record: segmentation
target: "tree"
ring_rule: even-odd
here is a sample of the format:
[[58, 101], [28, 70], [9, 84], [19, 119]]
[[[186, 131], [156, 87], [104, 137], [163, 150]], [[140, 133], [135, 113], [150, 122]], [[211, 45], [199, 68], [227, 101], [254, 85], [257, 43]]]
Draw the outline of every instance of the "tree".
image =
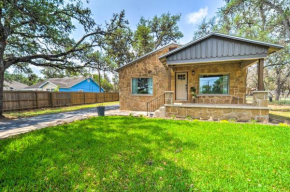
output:
[[14, 71], [12, 74], [6, 71], [4, 74], [4, 79], [9, 82], [14, 81], [16, 81], [24, 84], [29, 85], [29, 86], [34, 84], [37, 83], [43, 79], [39, 78], [36, 74], [35, 75], [32, 71], [28, 73], [21, 73]]
[[[104, 39], [103, 46], [102, 46], [104, 49], [108, 58], [115, 62], [116, 66], [116, 67], [120, 67], [134, 59], [134, 55], [132, 51], [133, 32], [132, 31], [129, 27], [129, 23], [126, 19], [124, 21], [121, 26], [123, 26], [121, 28], [115, 27], [116, 29], [113, 33], [113, 35], [111, 34], [106, 35]], [[115, 23], [116, 26], [119, 23]]]
[[148, 23], [149, 23], [147, 19], [146, 21], [142, 16], [137, 26], [137, 28], [134, 34], [134, 38], [133, 45], [134, 51], [136, 52], [136, 56], [139, 57], [149, 52], [153, 51], [154, 47], [154, 42], [153, 37], [151, 34], [151, 29]]
[[195, 40], [210, 33], [218, 30], [217, 27], [216, 17], [214, 17], [208, 20], [205, 18], [204, 17], [202, 21], [198, 26], [198, 30], [194, 32], [194, 34], [193, 39]]
[[[103, 36], [110, 35], [120, 27], [124, 21], [124, 10], [119, 14], [114, 14], [110, 23], [106, 23], [105, 27], [96, 24], [91, 17], [91, 11], [87, 8], [83, 8], [81, 0], [71, 0], [69, 1], [57, 0], [27, 1], [19, 0], [17, 1], [5, 0], [0, 1], [0, 117], [3, 117], [3, 90], [4, 72], [10, 67], [29, 67], [28, 64], [43, 67], [51, 67], [59, 69], [79, 70], [85, 67], [73, 61], [78, 60], [82, 60], [86, 57], [85, 53], [93, 47], [100, 46]], [[75, 25], [73, 24], [72, 20], [78, 21], [82, 26], [86, 34], [77, 41], [70, 37], [71, 32], [75, 29]]]
[[103, 78], [101, 75], [101, 78], [98, 74], [94, 74], [93, 77], [93, 78], [96, 82], [101, 81], [101, 85], [103, 89], [105, 89], [106, 92], [112, 92], [114, 88], [113, 87], [109, 78], [107, 75], [108, 74], [104, 74]]
[[[99, 51], [95, 51], [95, 52], [90, 53], [87, 58], [87, 61], [86, 61], [93, 70], [97, 70], [98, 74], [99, 75], [95, 76], [94, 75], [94, 80], [97, 76], [98, 77], [98, 80], [97, 80], [100, 87], [100, 89], [99, 91], [101, 92], [102, 81], [101, 72], [113, 71], [116, 66], [111, 62], [110, 58], [106, 57], [104, 54]], [[105, 79], [105, 74], [104, 77]]]
[[183, 35], [181, 31], [179, 31], [179, 27], [178, 27], [177, 23], [180, 19], [181, 15], [182, 14], [172, 15], [169, 13], [165, 13], [167, 14], [162, 14], [160, 18], [157, 15], [153, 17], [153, 19], [148, 21], [153, 35], [154, 43], [154, 49], [156, 49], [161, 46], [163, 46], [171, 42], [171, 41], [175, 42], [181, 38], [183, 37]]
[[147, 19], [147, 20], [142, 17], [141, 18], [138, 24], [137, 29], [134, 34], [134, 45], [133, 43], [134, 50], [137, 54], [135, 55], [139, 56], [165, 45], [171, 42], [177, 42], [180, 38], [184, 37], [183, 36], [182, 32], [179, 31], [179, 28], [177, 24], [180, 19], [181, 15], [182, 14], [172, 15], [169, 13], [165, 13], [167, 14], [162, 14], [159, 18], [157, 15], [152, 18], [154, 19]]

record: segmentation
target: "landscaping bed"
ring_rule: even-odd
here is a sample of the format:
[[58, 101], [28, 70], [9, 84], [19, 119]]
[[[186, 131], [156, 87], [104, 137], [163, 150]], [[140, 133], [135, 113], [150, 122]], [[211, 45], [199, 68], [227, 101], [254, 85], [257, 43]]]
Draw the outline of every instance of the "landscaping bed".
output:
[[183, 121], [147, 118], [111, 116], [93, 118], [69, 124], [43, 129], [0, 141], [0, 187], [2, 191], [73, 191], [77, 190], [84, 191], [177, 191], [288, 191], [290, 187], [290, 127], [265, 125], [260, 124], [219, 122]]

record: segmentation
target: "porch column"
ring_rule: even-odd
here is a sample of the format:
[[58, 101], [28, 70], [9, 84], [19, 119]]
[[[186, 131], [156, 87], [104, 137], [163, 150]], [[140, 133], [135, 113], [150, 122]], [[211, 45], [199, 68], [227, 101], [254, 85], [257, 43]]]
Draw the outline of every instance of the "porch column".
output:
[[264, 91], [264, 87], [263, 76], [264, 60], [265, 59], [259, 59], [258, 64], [258, 91]]
[[173, 100], [173, 96], [174, 92], [172, 91], [165, 91], [165, 104], [173, 104], [174, 103]]
[[171, 72], [172, 68], [169, 64], [168, 69], [168, 91], [171, 91]]

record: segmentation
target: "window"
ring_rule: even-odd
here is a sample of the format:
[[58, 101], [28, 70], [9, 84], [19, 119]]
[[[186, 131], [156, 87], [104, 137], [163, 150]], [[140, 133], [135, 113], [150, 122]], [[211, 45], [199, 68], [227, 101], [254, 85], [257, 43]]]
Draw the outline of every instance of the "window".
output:
[[227, 75], [204, 75], [199, 77], [199, 93], [202, 94], [228, 94], [229, 92], [229, 76]]
[[151, 78], [133, 78], [132, 81], [132, 94], [153, 94], [153, 79]]
[[178, 74], [177, 78], [179, 79], [177, 80], [187, 80], [185, 78], [185, 74]]

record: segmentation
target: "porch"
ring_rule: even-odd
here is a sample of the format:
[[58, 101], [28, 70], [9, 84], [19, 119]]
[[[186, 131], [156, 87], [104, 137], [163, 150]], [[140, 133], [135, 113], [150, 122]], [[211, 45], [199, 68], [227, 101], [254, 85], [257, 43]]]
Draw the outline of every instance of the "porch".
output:
[[164, 94], [164, 104], [159, 109], [155, 111], [155, 117], [171, 117], [188, 118], [204, 120], [213, 120], [217, 121], [222, 120], [232, 120], [239, 121], [243, 122], [253, 120], [260, 122], [267, 122], [269, 119], [268, 96], [268, 92], [264, 91], [259, 91], [253, 92], [253, 104], [238, 104], [200, 103], [178, 103], [174, 102], [174, 91], [166, 91]]

